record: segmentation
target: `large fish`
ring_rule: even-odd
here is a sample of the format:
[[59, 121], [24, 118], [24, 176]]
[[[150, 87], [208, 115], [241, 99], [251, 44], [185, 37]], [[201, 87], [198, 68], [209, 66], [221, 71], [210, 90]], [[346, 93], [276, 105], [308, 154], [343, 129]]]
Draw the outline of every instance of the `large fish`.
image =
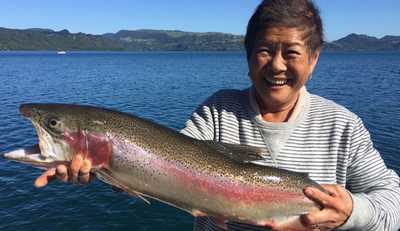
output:
[[308, 186], [321, 187], [307, 177], [307, 175], [270, 167], [256, 165], [248, 162], [262, 158], [263, 151], [253, 147], [197, 140], [183, 135], [173, 130], [150, 121], [128, 114], [106, 109], [89, 106], [58, 104], [25, 104], [20, 107], [21, 114], [31, 120], [37, 132], [39, 141], [38, 148], [22, 149], [5, 154], [4, 158], [45, 168], [70, 161], [75, 154], [81, 153], [93, 162], [92, 172], [101, 180], [125, 191], [130, 194], [144, 198], [153, 198], [186, 211], [195, 216], [211, 216], [219, 220], [230, 220], [264, 226], [270, 226], [277, 230], [305, 230], [298, 217], [320, 207], [304, 196], [303, 189]]

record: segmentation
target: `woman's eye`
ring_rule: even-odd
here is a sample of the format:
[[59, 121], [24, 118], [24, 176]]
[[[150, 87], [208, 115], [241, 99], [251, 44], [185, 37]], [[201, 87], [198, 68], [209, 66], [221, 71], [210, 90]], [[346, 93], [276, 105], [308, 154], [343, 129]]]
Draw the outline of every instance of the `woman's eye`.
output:
[[257, 53], [258, 55], [263, 56], [269, 56], [270, 54], [270, 50], [268, 49], [259, 49]]
[[289, 56], [297, 56], [301, 55], [301, 53], [295, 50], [288, 50], [287, 53]]

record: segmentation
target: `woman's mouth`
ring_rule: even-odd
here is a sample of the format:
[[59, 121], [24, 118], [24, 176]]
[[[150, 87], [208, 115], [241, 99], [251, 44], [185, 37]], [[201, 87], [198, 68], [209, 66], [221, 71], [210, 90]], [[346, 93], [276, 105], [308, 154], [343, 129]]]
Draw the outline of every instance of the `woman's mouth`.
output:
[[266, 81], [268, 85], [273, 86], [277, 86], [277, 87], [286, 85], [287, 84], [289, 80], [288, 79], [284, 79], [280, 78], [281, 79], [273, 78], [266, 78], [268, 77], [264, 78]]

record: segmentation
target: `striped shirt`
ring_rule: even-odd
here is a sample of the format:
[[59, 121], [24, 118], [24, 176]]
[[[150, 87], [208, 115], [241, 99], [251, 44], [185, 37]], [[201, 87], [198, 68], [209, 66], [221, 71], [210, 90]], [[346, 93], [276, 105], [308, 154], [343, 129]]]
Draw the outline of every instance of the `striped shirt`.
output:
[[[308, 93], [297, 119], [284, 123], [261, 123], [257, 120], [258, 110], [251, 106], [253, 98], [251, 88], [243, 90], [222, 90], [209, 97], [192, 115], [181, 132], [196, 139], [207, 140], [229, 143], [250, 145], [260, 147], [266, 147], [274, 152], [255, 164], [274, 165], [289, 170], [308, 173], [310, 178], [320, 183], [341, 185], [351, 192], [353, 201], [353, 211], [346, 223], [338, 229], [343, 230], [397, 230], [400, 226], [400, 194], [399, 177], [394, 171], [387, 168], [378, 152], [374, 147], [369, 134], [359, 117], [345, 108], [329, 100]], [[195, 231], [220, 230], [213, 219], [208, 217], [200, 217], [195, 219]], [[227, 222], [228, 230], [266, 230], [255, 226], [233, 222]], [[269, 134], [270, 130], [279, 137], [287, 137], [278, 144], [278, 148], [270, 148], [271, 144], [265, 134]]]

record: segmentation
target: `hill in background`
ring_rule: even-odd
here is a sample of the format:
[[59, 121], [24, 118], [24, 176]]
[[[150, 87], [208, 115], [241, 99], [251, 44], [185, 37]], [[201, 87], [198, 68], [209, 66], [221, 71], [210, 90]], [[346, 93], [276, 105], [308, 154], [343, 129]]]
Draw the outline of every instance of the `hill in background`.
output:
[[400, 36], [385, 36], [379, 39], [375, 37], [364, 35], [355, 34], [353, 33], [345, 37], [332, 42], [328, 43], [324, 46], [324, 50], [329, 51], [400, 51]]
[[[35, 28], [22, 30], [4, 28], [0, 28], [0, 50], [64, 50], [73, 51], [78, 50], [93, 51], [97, 50], [108, 51], [230, 51], [243, 50], [243, 44], [244, 36], [224, 33], [212, 32], [203, 33], [193, 32], [187, 32], [175, 30], [122, 30], [115, 33], [109, 33], [101, 35], [94, 35], [82, 33], [71, 33], [67, 30], [55, 31], [48, 29]], [[393, 52], [400, 51], [400, 36], [386, 36], [380, 39], [365, 35], [351, 34], [343, 38], [326, 44], [322, 50], [329, 51], [389, 51]]]

